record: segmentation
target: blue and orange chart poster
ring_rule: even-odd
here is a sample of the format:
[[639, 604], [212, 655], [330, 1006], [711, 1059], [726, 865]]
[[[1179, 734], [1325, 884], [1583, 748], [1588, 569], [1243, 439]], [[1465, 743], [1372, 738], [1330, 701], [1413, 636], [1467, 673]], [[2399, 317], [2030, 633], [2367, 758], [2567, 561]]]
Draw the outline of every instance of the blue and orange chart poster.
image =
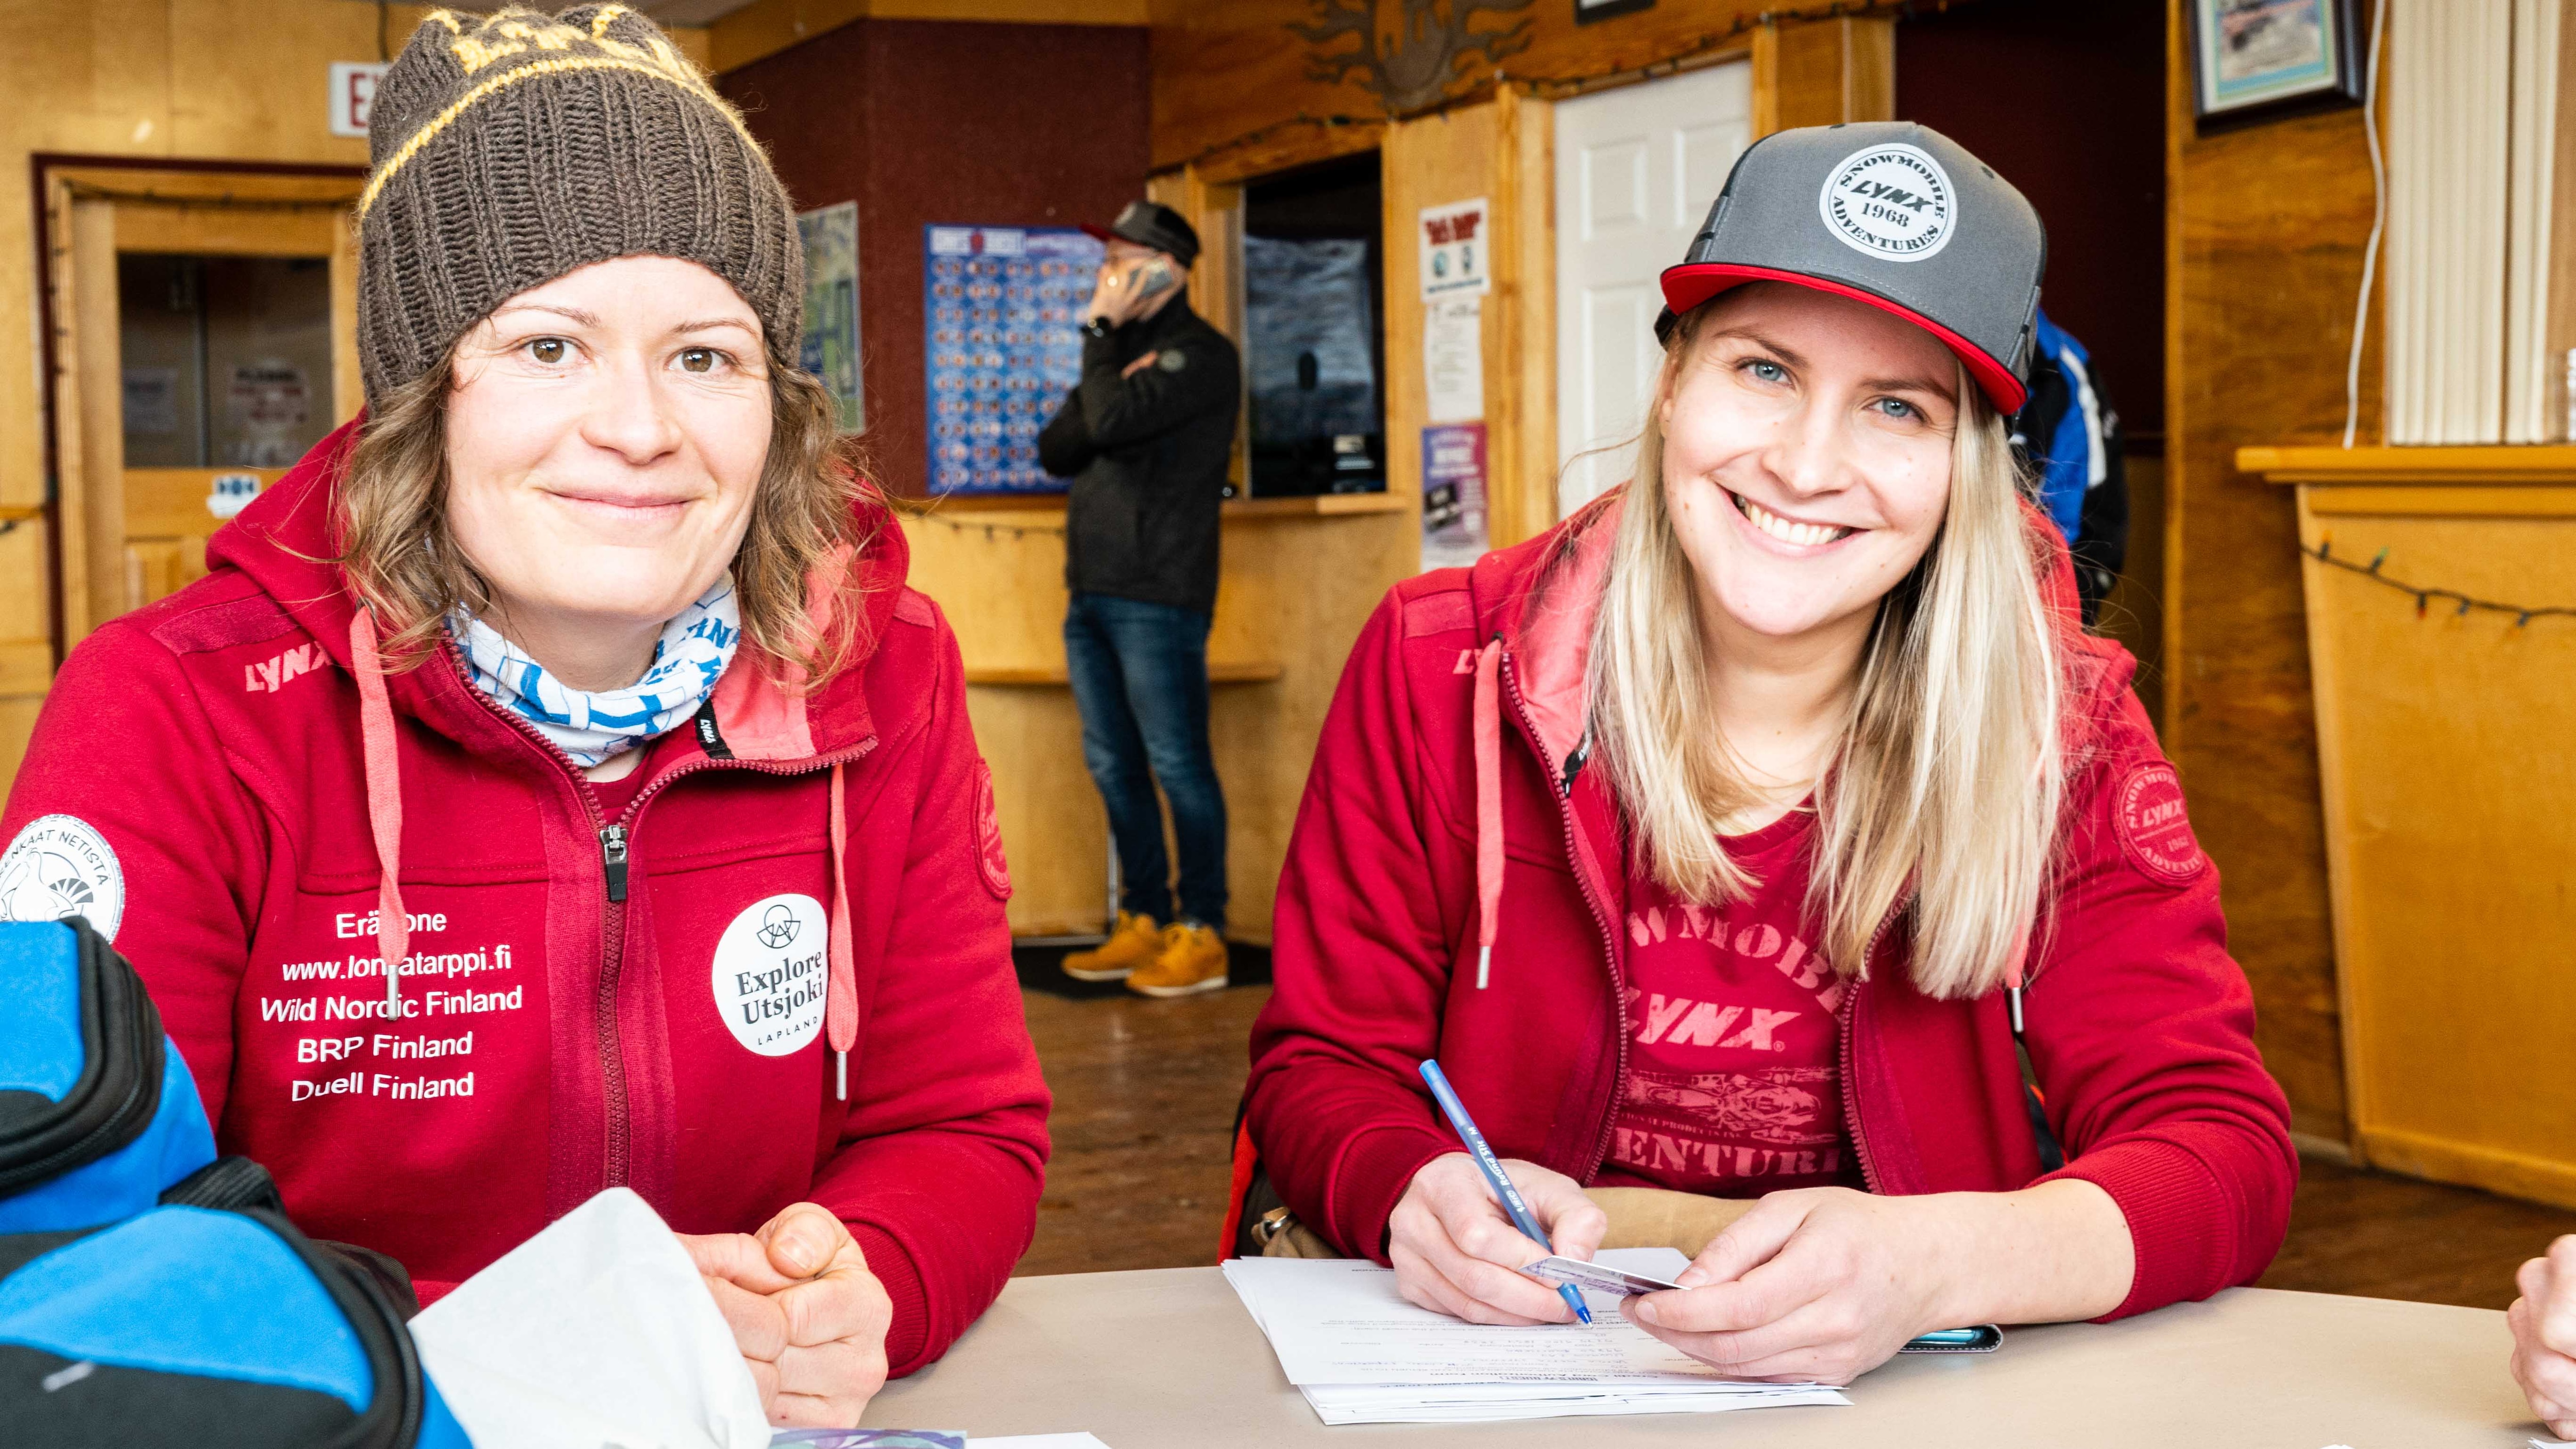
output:
[[995, 227], [933, 224], [925, 226], [925, 310], [929, 490], [933, 495], [1059, 492], [1066, 482], [1045, 474], [1037, 458], [1036, 436], [1079, 379], [1082, 337], [1079, 329], [1103, 255], [1102, 243], [1077, 229]]

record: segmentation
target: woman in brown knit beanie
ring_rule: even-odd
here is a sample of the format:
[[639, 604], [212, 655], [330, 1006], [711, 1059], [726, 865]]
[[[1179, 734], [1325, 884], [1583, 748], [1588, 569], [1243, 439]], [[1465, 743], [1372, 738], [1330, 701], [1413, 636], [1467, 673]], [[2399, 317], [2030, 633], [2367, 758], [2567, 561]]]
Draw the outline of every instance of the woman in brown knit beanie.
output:
[[360, 214], [360, 347], [369, 406], [210, 542], [207, 578], [94, 634], [65, 664], [0, 830], [74, 832], [99, 868], [85, 912], [141, 970], [205, 1096], [223, 1148], [266, 1163], [303, 1228], [391, 1254], [430, 1300], [603, 1189], [633, 1188], [683, 1237], [778, 1424], [851, 1425], [884, 1379], [932, 1361], [994, 1298], [1030, 1237], [1046, 1153], [1046, 1100], [1009, 963], [1008, 878], [952, 634], [932, 603], [904, 587], [907, 550], [876, 495], [835, 456], [829, 397], [797, 366], [802, 264], [790, 202], [740, 118], [645, 18], [611, 5], [426, 18], [378, 89]]

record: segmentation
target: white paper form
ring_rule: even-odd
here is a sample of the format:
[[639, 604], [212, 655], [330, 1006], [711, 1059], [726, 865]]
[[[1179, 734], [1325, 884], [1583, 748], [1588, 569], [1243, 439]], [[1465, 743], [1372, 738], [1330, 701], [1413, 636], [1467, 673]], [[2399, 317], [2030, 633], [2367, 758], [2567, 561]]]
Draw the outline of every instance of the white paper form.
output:
[[[1364, 1260], [1232, 1259], [1224, 1268], [1269, 1338], [1291, 1383], [1306, 1385], [1540, 1382], [1703, 1384], [1721, 1379], [1717, 1371], [1654, 1338], [1619, 1315], [1613, 1299], [1595, 1302], [1595, 1323], [1518, 1327], [1470, 1324], [1404, 1301], [1396, 1290], [1394, 1272]], [[1638, 1272], [1677, 1271], [1687, 1263], [1670, 1250], [1611, 1250], [1600, 1257]]]

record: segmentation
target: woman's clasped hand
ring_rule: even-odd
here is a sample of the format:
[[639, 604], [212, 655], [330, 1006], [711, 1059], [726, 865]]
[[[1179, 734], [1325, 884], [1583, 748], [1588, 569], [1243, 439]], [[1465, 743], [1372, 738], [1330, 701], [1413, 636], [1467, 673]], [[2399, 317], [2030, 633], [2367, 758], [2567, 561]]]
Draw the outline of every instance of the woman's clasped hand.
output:
[[890, 1299], [846, 1226], [828, 1210], [811, 1202], [790, 1205], [754, 1233], [678, 1234], [741, 1348], [772, 1424], [828, 1428], [854, 1423], [889, 1376], [885, 1342], [892, 1311]]

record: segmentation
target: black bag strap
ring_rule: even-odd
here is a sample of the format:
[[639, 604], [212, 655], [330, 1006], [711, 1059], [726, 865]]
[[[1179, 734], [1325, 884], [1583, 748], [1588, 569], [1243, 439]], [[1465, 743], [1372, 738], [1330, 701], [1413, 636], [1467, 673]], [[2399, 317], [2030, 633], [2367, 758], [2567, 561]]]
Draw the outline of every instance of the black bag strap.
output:
[[2067, 1165], [2065, 1152], [2046, 1115], [2044, 1100], [2025, 1038], [2021, 986], [2007, 987], [2008, 1017], [2022, 1078], [2022, 1094], [2035, 1147], [2044, 1172], [2055, 1172]]

